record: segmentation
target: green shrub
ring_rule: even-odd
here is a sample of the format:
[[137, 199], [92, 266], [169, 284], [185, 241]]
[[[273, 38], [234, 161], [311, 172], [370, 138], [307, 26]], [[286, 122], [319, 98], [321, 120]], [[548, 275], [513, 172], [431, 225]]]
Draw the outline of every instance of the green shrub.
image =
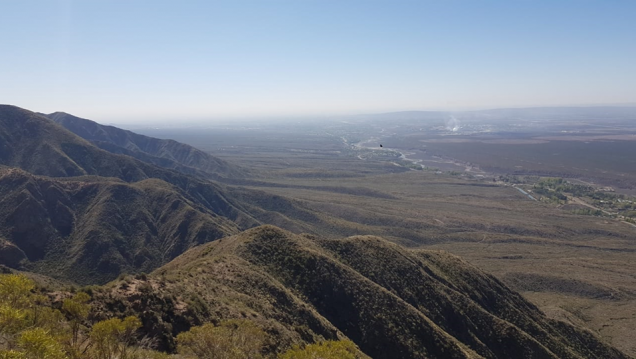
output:
[[134, 333], [141, 325], [141, 321], [137, 318], [133, 316], [129, 316], [122, 320], [115, 318], [109, 319], [96, 323], [93, 327], [90, 333], [90, 338], [93, 345], [94, 353], [95, 357], [99, 359], [129, 359], [129, 349], [134, 339]]
[[327, 341], [315, 344], [307, 345], [302, 349], [299, 347], [295, 347], [280, 355], [279, 354], [279, 359], [357, 359], [365, 357], [360, 352], [354, 343], [348, 340], [342, 340], [340, 341]]
[[61, 344], [47, 331], [42, 328], [34, 328], [22, 332], [18, 341], [18, 345], [26, 355], [24, 356], [29, 359], [63, 359], [67, 358]]
[[248, 358], [252, 359], [261, 358], [261, 351], [264, 345], [266, 337], [265, 332], [253, 323], [246, 320], [232, 320], [221, 323], [218, 327], [211, 324], [205, 324], [201, 326], [192, 328], [187, 332], [182, 333], [177, 336], [178, 350], [179, 354], [193, 355], [198, 358], [205, 359], [241, 359]]

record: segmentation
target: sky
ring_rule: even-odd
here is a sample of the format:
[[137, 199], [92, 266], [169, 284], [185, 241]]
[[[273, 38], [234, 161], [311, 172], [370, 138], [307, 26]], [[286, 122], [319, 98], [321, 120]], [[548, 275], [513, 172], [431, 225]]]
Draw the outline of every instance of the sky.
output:
[[63, 111], [102, 122], [112, 122], [197, 119], [204, 120], [288, 116], [323, 116], [394, 111], [636, 103], [636, 1], [501, 0], [427, 1], [292, 0], [280, 1], [258, 0], [198, 1], [0, 0], [0, 102], [46, 113]]

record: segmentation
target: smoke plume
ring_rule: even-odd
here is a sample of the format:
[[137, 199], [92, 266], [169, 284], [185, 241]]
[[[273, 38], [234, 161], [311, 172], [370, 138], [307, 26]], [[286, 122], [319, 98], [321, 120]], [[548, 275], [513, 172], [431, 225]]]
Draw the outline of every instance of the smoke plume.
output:
[[454, 116], [450, 116], [449, 118], [445, 120], [445, 127], [448, 131], [457, 132], [460, 128], [460, 121], [455, 118]]

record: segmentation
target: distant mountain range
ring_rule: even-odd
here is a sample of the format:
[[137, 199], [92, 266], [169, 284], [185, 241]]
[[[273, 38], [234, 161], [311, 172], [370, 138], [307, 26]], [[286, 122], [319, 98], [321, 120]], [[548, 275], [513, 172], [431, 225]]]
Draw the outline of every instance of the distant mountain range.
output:
[[186, 174], [212, 179], [242, 178], [248, 175], [248, 171], [188, 145], [171, 140], [158, 139], [138, 134], [111, 126], [101, 125], [93, 121], [77, 117], [61, 112], [56, 112], [45, 116], [77, 135], [98, 147], [114, 154], [123, 154], [163, 168], [173, 169]]
[[450, 111], [403, 111], [364, 115], [356, 116], [360, 118], [380, 120], [396, 120], [415, 121], [438, 120], [452, 114], [463, 119], [472, 119], [503, 120], [508, 122], [512, 119], [516, 119], [549, 120], [565, 118], [570, 120], [574, 118], [589, 119], [603, 119], [607, 118], [616, 119], [634, 119], [636, 115], [636, 104], [630, 105], [583, 106], [528, 107], [522, 108], [502, 108], [475, 110]]
[[[375, 358], [621, 358], [627, 357], [598, 339], [594, 334], [565, 323], [547, 319], [537, 308], [494, 278], [456, 257], [442, 252], [406, 249], [378, 237], [364, 236], [328, 240], [311, 234], [298, 235], [267, 224], [275, 224], [297, 232], [311, 232], [315, 227], [336, 229], [338, 220], [300, 206], [291, 199], [226, 183], [250, 179], [250, 171], [178, 142], [143, 136], [62, 113], [43, 115], [7, 105], [0, 107], [0, 264], [16, 269], [84, 285], [107, 285], [91, 288], [95, 319], [135, 314], [142, 320], [142, 331], [159, 343], [161, 350], [174, 350], [175, 336], [194, 325], [234, 318], [246, 318], [260, 325], [275, 341], [270, 354], [295, 344], [311, 343], [326, 339], [351, 339], [367, 354]], [[153, 272], [148, 276], [115, 280], [122, 273]]]

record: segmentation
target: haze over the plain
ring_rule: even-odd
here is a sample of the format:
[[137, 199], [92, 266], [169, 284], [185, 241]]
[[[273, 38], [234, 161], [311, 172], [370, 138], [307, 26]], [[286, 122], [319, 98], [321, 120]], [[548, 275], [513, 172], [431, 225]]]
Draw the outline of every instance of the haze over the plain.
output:
[[59, 1], [4, 1], [0, 15], [0, 45], [3, 49], [0, 59], [0, 101], [46, 113], [64, 111], [103, 122], [119, 123], [174, 119], [206, 119], [244, 117], [349, 114], [409, 110], [636, 103], [636, 46], [635, 1], [535, 1], [531, 2], [479, 1], [214, 1]]

